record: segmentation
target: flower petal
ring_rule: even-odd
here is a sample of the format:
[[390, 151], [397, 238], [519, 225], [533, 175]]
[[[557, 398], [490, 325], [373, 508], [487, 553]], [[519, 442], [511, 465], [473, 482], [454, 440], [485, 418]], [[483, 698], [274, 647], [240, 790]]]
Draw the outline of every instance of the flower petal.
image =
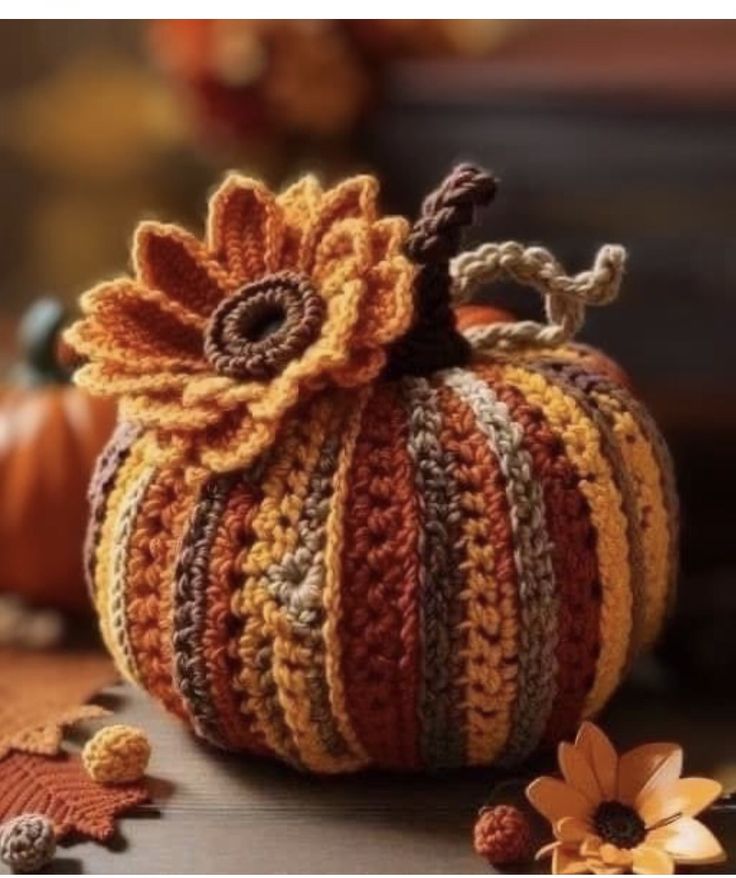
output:
[[585, 858], [583, 858], [575, 848], [566, 848], [560, 844], [553, 852], [551, 868], [552, 874], [584, 874], [590, 871], [589, 865]]
[[317, 250], [322, 239], [336, 222], [349, 218], [358, 218], [372, 222], [376, 219], [376, 204], [379, 186], [375, 178], [368, 175], [360, 175], [346, 180], [324, 194], [312, 225], [303, 238], [298, 263], [301, 271], [311, 272]]
[[662, 785], [640, 795], [637, 799], [636, 807], [646, 825], [652, 827], [657, 823], [678, 814], [694, 817], [706, 808], [722, 794], [722, 785], [716, 781], [707, 778], [690, 777], [676, 780], [669, 785]]
[[315, 224], [322, 196], [322, 187], [314, 175], [306, 175], [289, 187], [277, 197], [277, 202], [283, 211], [284, 221], [284, 233], [280, 263], [282, 268], [291, 268], [298, 267], [302, 242], [307, 232]]
[[562, 774], [567, 783], [581, 793], [594, 805], [600, 803], [603, 798], [603, 794], [589, 760], [577, 747], [563, 741], [558, 748], [558, 760]]
[[208, 253], [199, 241], [176, 227], [152, 222], [145, 222], [138, 226], [134, 239], [133, 258], [137, 274], [142, 283], [153, 289], [162, 291], [173, 301], [179, 303], [198, 315], [208, 317], [222, 299], [227, 288], [227, 280], [225, 272]]
[[711, 831], [704, 826], [701, 822], [691, 817], [686, 816], [650, 832], [646, 840], [662, 848], [673, 857], [676, 862], [689, 865], [704, 865], [721, 861], [725, 858], [725, 853], [722, 847]]
[[270, 446], [279, 426], [278, 422], [255, 421], [242, 411], [233, 413], [233, 417], [224, 419], [214, 428], [208, 430], [205, 436], [199, 437], [195, 446], [195, 450], [204, 466], [217, 472], [225, 472], [249, 466], [264, 449]]
[[632, 869], [635, 874], [672, 874], [674, 871], [674, 865], [670, 856], [663, 850], [653, 845], [644, 843], [633, 850], [633, 860]]
[[184, 319], [180, 308], [150, 291], [146, 291], [129, 281], [123, 280], [101, 285], [83, 296], [82, 306], [88, 316], [74, 323], [65, 334], [66, 341], [79, 353], [95, 361], [119, 363], [131, 373], [159, 372], [171, 368], [198, 368], [204, 364], [202, 332]]
[[184, 408], [181, 404], [180, 396], [175, 393], [165, 394], [124, 395], [120, 401], [120, 420], [126, 420], [143, 427], [164, 430], [178, 430], [189, 432], [200, 430], [217, 423], [222, 416], [216, 409], [203, 406]]
[[[634, 807], [640, 812], [645, 803], [649, 803], [649, 809], [652, 814], [659, 812], [654, 806], [658, 802], [666, 805], [666, 799], [663, 800], [662, 796], [669, 796], [675, 783], [679, 778], [682, 770], [683, 760], [682, 750], [678, 747], [665, 758], [638, 794], [634, 802]], [[670, 810], [669, 814], [663, 814], [657, 817], [647, 818], [642, 815], [645, 822], [651, 822], [671, 816], [675, 812]]]
[[575, 746], [586, 758], [596, 778], [603, 800], [614, 800], [616, 793], [616, 783], [618, 764], [618, 759], [615, 749], [605, 734], [594, 724], [586, 721], [582, 723], [575, 741]]
[[554, 826], [554, 831], [556, 838], [567, 844], [576, 844], [581, 843], [591, 836], [591, 828], [589, 822], [575, 817], [565, 817], [557, 822]]
[[129, 373], [116, 364], [94, 362], [86, 364], [77, 370], [74, 377], [75, 383], [95, 395], [111, 397], [121, 396], [125, 394], [158, 393], [183, 392], [193, 380], [193, 373], [189, 371], [147, 372], [139, 375]]
[[599, 849], [598, 855], [605, 864], [611, 866], [618, 866], [626, 868], [630, 866], [632, 862], [632, 852], [628, 849], [618, 847], [610, 843], [602, 843]]
[[397, 339], [406, 332], [411, 324], [414, 314], [414, 270], [408, 260], [398, 255], [391, 260], [382, 262], [368, 270], [365, 278], [366, 289], [361, 306], [361, 312], [354, 338], [356, 345], [385, 345]]
[[668, 743], [649, 743], [628, 751], [619, 758], [618, 781], [618, 799], [626, 804], [633, 805], [639, 793], [661, 765], [673, 752], [680, 749], [676, 744]]
[[559, 821], [566, 817], [575, 817], [581, 820], [587, 820], [592, 812], [592, 806], [583, 795], [563, 781], [551, 777], [543, 776], [532, 782], [526, 789], [526, 795], [531, 803], [553, 826]]
[[372, 263], [372, 255], [370, 235], [370, 227], [363, 219], [349, 218], [335, 223], [321, 240], [315, 254], [312, 275], [322, 295], [326, 298], [339, 292], [345, 282], [365, 275]]
[[256, 279], [264, 274], [278, 270], [283, 236], [283, 226], [281, 212], [272, 193], [259, 181], [233, 174], [228, 176], [213, 196], [210, 203], [207, 235], [210, 248], [217, 259], [229, 269], [232, 283], [243, 283]]

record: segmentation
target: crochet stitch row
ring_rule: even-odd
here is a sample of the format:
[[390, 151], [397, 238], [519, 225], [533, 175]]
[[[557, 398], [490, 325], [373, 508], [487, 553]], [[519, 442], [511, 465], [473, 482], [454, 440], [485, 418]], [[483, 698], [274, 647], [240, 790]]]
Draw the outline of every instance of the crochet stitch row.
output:
[[182, 463], [157, 463], [149, 452], [150, 434], [122, 425], [99, 465], [94, 484], [86, 564], [106, 643], [123, 671], [218, 747], [278, 756], [298, 767], [324, 772], [355, 770], [368, 765], [399, 769], [518, 762], [542, 744], [555, 741], [602, 708], [634, 655], [655, 639], [675, 577], [677, 510], [670, 459], [653, 422], [604, 359], [584, 346], [571, 345], [507, 355], [500, 352], [466, 367], [339, 391], [306, 401], [283, 426], [283, 436], [253, 466], [220, 474]]

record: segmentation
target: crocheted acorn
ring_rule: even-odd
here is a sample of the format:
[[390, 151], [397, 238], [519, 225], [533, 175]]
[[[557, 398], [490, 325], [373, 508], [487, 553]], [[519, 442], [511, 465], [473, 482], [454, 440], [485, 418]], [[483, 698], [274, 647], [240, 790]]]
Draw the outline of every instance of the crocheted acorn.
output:
[[54, 856], [56, 848], [56, 841], [53, 824], [47, 817], [39, 814], [23, 814], [12, 819], [0, 826], [0, 860], [13, 870], [19, 872], [36, 872], [51, 861]]
[[[68, 331], [67, 341], [85, 361], [76, 378], [88, 390], [118, 397], [121, 423], [92, 480], [87, 569], [105, 640], [121, 671], [217, 746], [280, 758], [303, 769], [336, 773], [372, 766], [400, 769], [514, 762], [569, 733], [607, 701], [633, 657], [655, 639], [675, 577], [677, 507], [669, 457], [651, 418], [605, 357], [573, 341], [587, 307], [614, 299], [624, 266], [622, 248], [604, 246], [590, 271], [570, 278], [549, 252], [507, 241], [459, 255], [461, 231], [495, 192], [492, 176], [465, 164], [427, 198], [416, 224], [379, 214], [375, 179], [361, 175], [326, 191], [310, 176], [277, 195], [257, 181], [230, 175], [212, 197], [204, 241], [172, 226], [144, 222], [134, 238], [134, 277], [104, 283], [81, 298], [84, 317]], [[500, 275], [531, 286], [545, 298], [548, 322], [472, 321], [460, 332], [453, 309]]]
[[531, 830], [529, 822], [523, 813], [516, 807], [509, 805], [500, 805], [492, 807], [485, 807], [480, 812], [474, 828], [474, 847], [476, 852], [487, 859], [491, 865], [500, 865], [509, 863], [520, 862], [529, 856], [531, 845]]
[[145, 732], [135, 727], [124, 725], [112, 725], [100, 729], [85, 745], [82, 752], [82, 760], [87, 772], [94, 781], [104, 784], [130, 783], [139, 780], [145, 773], [151, 754], [151, 747]]

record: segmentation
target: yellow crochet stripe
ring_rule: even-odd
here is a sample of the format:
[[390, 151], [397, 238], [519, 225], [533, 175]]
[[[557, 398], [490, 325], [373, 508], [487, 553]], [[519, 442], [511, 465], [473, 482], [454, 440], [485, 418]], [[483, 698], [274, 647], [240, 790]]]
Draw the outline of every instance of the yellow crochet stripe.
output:
[[[245, 582], [234, 603], [234, 610], [245, 620], [238, 647], [241, 664], [239, 679], [245, 696], [244, 711], [253, 716], [257, 727], [272, 750], [288, 761], [301, 761], [301, 756], [296, 752], [290, 731], [274, 704], [284, 698], [290, 703], [297, 700], [276, 691], [291, 686], [286, 662], [305, 658], [289, 648], [289, 632], [284, 631], [278, 604], [269, 592], [265, 574], [272, 565], [278, 564], [287, 551], [293, 551], [297, 544], [297, 526], [310, 481], [329, 424], [327, 399], [322, 398], [307, 415], [296, 418], [276, 450], [276, 455], [263, 481], [263, 499], [252, 523], [254, 542], [244, 561]], [[261, 669], [264, 651], [272, 651], [277, 631], [284, 638], [279, 645], [280, 667], [273, 666], [271, 679]], [[304, 716], [296, 716], [296, 723], [301, 726]], [[292, 722], [297, 708], [292, 704]], [[303, 705], [308, 717], [308, 700]]]
[[326, 652], [325, 660], [331, 707], [340, 733], [354, 755], [356, 770], [369, 764], [370, 760], [351, 724], [347, 706], [341, 668], [342, 648], [339, 632], [341, 608], [342, 554], [344, 539], [344, 513], [349, 491], [350, 470], [365, 408], [374, 390], [374, 388], [359, 390], [356, 404], [348, 419], [341, 445], [340, 454], [334, 481], [333, 500], [326, 525], [325, 562], [325, 578], [323, 600], [326, 615], [323, 631]]
[[634, 485], [644, 552], [644, 561], [646, 581], [643, 607], [642, 646], [648, 647], [656, 637], [665, 609], [669, 577], [670, 533], [666, 501], [662, 490], [661, 475], [654, 452], [633, 415], [617, 400], [599, 392], [593, 392], [592, 396], [601, 410], [609, 416], [623, 456]]
[[[310, 695], [310, 676], [323, 661], [322, 650], [304, 641], [295, 629], [293, 615], [289, 608], [282, 606], [268, 614], [268, 633], [273, 637], [273, 675], [278, 687], [279, 699], [301, 761], [305, 767], [315, 771], [333, 773], [348, 770], [355, 766], [355, 759], [351, 756], [336, 757], [329, 752], [321, 735], [318, 726], [312, 718], [312, 707]], [[314, 463], [316, 464], [324, 439], [328, 436], [339, 434], [344, 419], [344, 409], [339, 405], [328, 407], [320, 405], [316, 409], [307, 429], [307, 434], [314, 439]], [[296, 533], [294, 533], [294, 544], [287, 547], [287, 551], [296, 547]]]
[[[488, 764], [496, 758], [508, 739], [512, 721], [512, 711], [517, 689], [518, 632], [515, 609], [512, 603], [500, 593], [496, 573], [496, 559], [490, 530], [491, 522], [487, 503], [481, 486], [466, 485], [459, 489], [458, 496], [464, 557], [460, 564], [464, 574], [464, 586], [459, 597], [463, 607], [462, 619], [459, 624], [465, 630], [465, 642], [459, 657], [462, 661], [463, 673], [457, 683], [463, 687], [463, 710], [466, 722], [465, 732], [467, 761], [471, 764]], [[456, 403], [465, 408], [466, 404], [458, 399]], [[453, 393], [449, 388], [443, 388], [443, 393]]]
[[95, 602], [99, 618], [100, 628], [105, 645], [125, 675], [132, 679], [132, 672], [117, 638], [113, 632], [110, 611], [110, 593], [114, 585], [114, 568], [113, 559], [116, 533], [119, 517], [123, 513], [132, 490], [147, 467], [145, 459], [145, 440], [139, 440], [133, 444], [126, 459], [119, 468], [114, 486], [108, 498], [105, 515], [98, 545], [95, 578]]
[[504, 380], [519, 388], [529, 402], [541, 408], [554, 431], [560, 435], [567, 455], [581, 476], [580, 489], [589, 503], [593, 523], [597, 533], [597, 553], [603, 592], [600, 623], [601, 631], [601, 646], [596, 671], [596, 677], [586, 700], [584, 716], [595, 714], [609, 698], [618, 683], [626, 660], [628, 644], [632, 626], [632, 596], [626, 519], [610, 465], [601, 452], [598, 432], [579, 405], [559, 388], [540, 375], [515, 366], [501, 365]]

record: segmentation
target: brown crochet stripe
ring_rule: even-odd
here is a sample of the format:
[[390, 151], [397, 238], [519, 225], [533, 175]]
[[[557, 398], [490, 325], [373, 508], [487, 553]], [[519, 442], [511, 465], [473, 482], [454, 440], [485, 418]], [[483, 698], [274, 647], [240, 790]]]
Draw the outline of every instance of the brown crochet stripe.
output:
[[348, 712], [360, 742], [377, 764], [386, 767], [415, 767], [419, 765], [419, 727], [417, 711], [421, 666], [421, 649], [418, 604], [420, 562], [418, 544], [419, 515], [411, 459], [407, 450], [408, 430], [407, 419], [394, 385], [379, 385], [365, 409], [353, 458], [345, 507], [341, 600], [340, 638], [343, 645], [342, 668]]
[[646, 599], [646, 574], [641, 537], [639, 530], [635, 490], [627, 467], [608, 419], [591, 398], [582, 388], [589, 379], [590, 373], [581, 367], [566, 361], [543, 358], [536, 363], [531, 362], [527, 364], [530, 371], [539, 372], [569, 395], [580, 407], [599, 433], [601, 451], [610, 464], [617, 489], [621, 497], [622, 507], [627, 524], [628, 560], [631, 572], [632, 608], [632, 627], [627, 650], [627, 667], [632, 662], [642, 638], [643, 607]]
[[202, 648], [209, 688], [209, 698], [219, 719], [219, 731], [225, 746], [262, 755], [271, 755], [262, 737], [257, 731], [253, 717], [245, 712], [235, 684], [238, 671], [237, 645], [242, 625], [231, 610], [231, 598], [243, 582], [242, 561], [243, 554], [252, 542], [251, 521], [258, 507], [258, 492], [245, 476], [233, 486], [221, 515], [209, 551], [209, 584], [207, 588], [206, 616], [202, 640]]
[[[469, 741], [461, 740], [459, 749], [454, 738], [457, 729], [466, 730], [473, 719], [468, 696], [467, 668], [468, 650], [468, 595], [465, 589], [465, 571], [472, 555], [477, 555], [487, 543], [493, 551], [488, 570], [487, 600], [494, 605], [500, 619], [497, 630], [483, 633], [497, 654], [496, 666], [484, 668], [483, 703], [480, 721], [498, 733], [498, 740], [488, 741], [491, 758], [498, 754], [508, 739], [515, 696], [519, 657], [518, 628], [519, 609], [517, 576], [509, 505], [503, 473], [485, 435], [481, 433], [470, 406], [449, 387], [443, 384], [437, 391], [442, 418], [441, 443], [451, 463], [453, 487], [450, 496], [450, 536], [453, 547], [453, 593], [447, 620], [451, 644], [451, 659], [445, 672], [449, 676], [450, 704], [445, 762], [452, 764], [469, 761]], [[466, 534], [476, 532], [473, 540]]]
[[560, 599], [559, 608], [557, 655], [559, 666], [556, 697], [544, 734], [544, 740], [549, 744], [574, 734], [580, 720], [586, 696], [593, 682], [599, 652], [601, 585], [598, 568], [596, 548], [597, 537], [586, 498], [579, 489], [579, 474], [565, 455], [563, 443], [553, 432], [542, 410], [528, 403], [520, 390], [500, 381], [498, 368], [490, 367], [477, 370], [492, 382], [498, 396], [508, 407], [514, 420], [524, 431], [523, 443], [532, 458], [535, 476], [542, 484], [547, 516], [547, 526], [552, 546], [552, 561]]
[[205, 657], [202, 646], [206, 621], [206, 607], [211, 549], [219, 523], [235, 481], [232, 475], [212, 476], [203, 485], [178, 553], [175, 573], [173, 650], [174, 660], [174, 679], [179, 693], [188, 710], [196, 730], [214, 745], [225, 746], [220, 731], [217, 711], [210, 697]]
[[460, 726], [452, 721], [450, 706], [452, 701], [451, 644], [453, 629], [450, 621], [457, 612], [457, 594], [460, 589], [459, 567], [460, 557], [454, 550], [459, 537], [457, 520], [460, 513], [458, 492], [452, 472], [453, 456], [442, 440], [453, 433], [451, 425], [446, 425], [444, 437], [438, 392], [423, 378], [406, 378], [401, 381], [402, 400], [409, 417], [408, 451], [412, 458], [417, 498], [419, 503], [420, 607], [422, 638], [422, 677], [419, 707], [422, 725], [421, 734], [422, 762], [433, 766], [454, 765], [463, 761], [463, 739]]
[[139, 430], [127, 423], [119, 423], [110, 440], [97, 461], [87, 493], [90, 511], [83, 549], [85, 578], [89, 594], [94, 603], [96, 591], [95, 585], [96, 555], [106, 511], [107, 500], [113, 488], [120, 467], [127, 458], [133, 444], [139, 435]]

